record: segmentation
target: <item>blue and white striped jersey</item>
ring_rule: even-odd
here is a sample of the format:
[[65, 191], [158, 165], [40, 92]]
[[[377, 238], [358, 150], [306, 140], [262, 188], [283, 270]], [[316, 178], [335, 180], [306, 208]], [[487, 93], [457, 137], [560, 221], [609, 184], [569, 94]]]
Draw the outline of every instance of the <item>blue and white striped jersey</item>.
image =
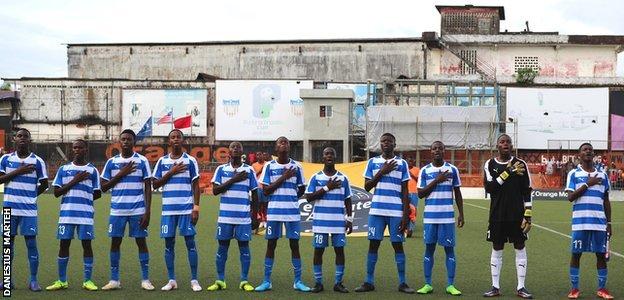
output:
[[313, 216], [313, 233], [345, 233], [345, 199], [350, 198], [352, 194], [348, 179], [346, 176], [339, 172], [331, 176], [327, 176], [322, 170], [311, 177], [306, 190], [306, 194], [311, 194], [323, 188], [331, 178], [336, 178], [342, 181], [342, 186], [338, 188], [329, 191], [324, 194], [322, 198], [314, 201]]
[[287, 180], [272, 193], [269, 197], [267, 216], [267, 221], [280, 221], [289, 222], [301, 220], [297, 193], [299, 187], [304, 185], [304, 177], [301, 165], [292, 159], [286, 164], [279, 164], [275, 159], [265, 164], [261, 176], [261, 183], [266, 186], [274, 182], [281, 177], [284, 171], [289, 168], [296, 168], [296, 174]]
[[17, 152], [7, 154], [3, 155], [0, 159], [0, 174], [8, 174], [19, 168], [23, 164], [30, 164], [35, 165], [35, 171], [17, 176], [5, 184], [4, 191], [4, 196], [3, 207], [8, 207], [12, 208], [12, 215], [19, 216], [26, 216], [37, 217], [37, 188], [39, 181], [48, 178], [46, 166], [43, 160], [32, 152], [24, 159], [18, 157]]
[[570, 171], [567, 176], [566, 191], [574, 191], [582, 185], [587, 182], [589, 176], [593, 177], [597, 175], [602, 179], [601, 183], [592, 186], [584, 192], [582, 196], [578, 198], [573, 202], [572, 222], [572, 231], [584, 230], [606, 231], [607, 220], [604, 210], [604, 200], [605, 194], [610, 190], [610, 184], [607, 175], [601, 171], [596, 171], [589, 173], [578, 166], [576, 169]]
[[184, 152], [178, 159], [172, 159], [170, 154], [164, 156], [159, 159], [154, 167], [153, 178], [160, 179], [170, 170], [174, 163], [182, 163], [187, 167], [186, 171], [172, 176], [162, 187], [162, 215], [182, 215], [191, 214], [194, 203], [193, 197], [192, 182], [199, 178], [199, 169], [196, 159]]
[[220, 206], [219, 210], [218, 223], [233, 224], [251, 224], [250, 201], [250, 192], [257, 189], [258, 185], [253, 168], [246, 164], [243, 164], [236, 169], [229, 163], [218, 166], [212, 179], [213, 184], [221, 185], [233, 178], [235, 173], [246, 171], [248, 175], [248, 179], [232, 184], [229, 189], [222, 193], [220, 197]]
[[458, 169], [453, 165], [445, 161], [441, 167], [436, 167], [431, 163], [422, 168], [419, 175], [418, 188], [423, 189], [429, 184], [434, 181], [438, 174], [447, 171], [452, 175], [444, 182], [437, 184], [429, 196], [425, 200], [423, 220], [423, 224], [455, 224], [453, 200], [453, 191], [454, 187], [460, 187], [461, 183]]
[[73, 224], [94, 225], [94, 217], [93, 194], [95, 190], [101, 190], [100, 185], [99, 172], [91, 163], [81, 166], [75, 165], [72, 161], [71, 163], [61, 166], [58, 170], [52, 186], [60, 187], [69, 183], [77, 173], [85, 171], [89, 173], [90, 177], [74, 185], [67, 193], [62, 196], [61, 201], [59, 224]]
[[[395, 217], [403, 217], [402, 191], [402, 182], [409, 181], [409, 171], [407, 162], [396, 155], [395, 157], [389, 160], [396, 160], [397, 164], [396, 168], [388, 174], [384, 175], [375, 187], [369, 214], [373, 215]], [[363, 176], [367, 179], [372, 179], [387, 160], [381, 156], [377, 156], [369, 159]]]
[[119, 154], [109, 159], [106, 163], [102, 172], [101, 178], [108, 181], [118, 173], [126, 165], [132, 161], [136, 167], [135, 171], [124, 177], [111, 189], [112, 198], [111, 199], [111, 207], [110, 216], [122, 216], [143, 215], [145, 212], [144, 181], [152, 177], [148, 160], [142, 155], [135, 152], [130, 158], [124, 158]]

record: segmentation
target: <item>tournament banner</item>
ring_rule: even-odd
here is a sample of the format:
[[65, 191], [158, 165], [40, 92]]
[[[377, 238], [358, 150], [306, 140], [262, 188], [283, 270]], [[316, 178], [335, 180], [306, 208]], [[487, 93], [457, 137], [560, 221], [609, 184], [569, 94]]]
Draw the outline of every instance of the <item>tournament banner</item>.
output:
[[236, 141], [274, 141], [277, 137], [285, 136], [291, 140], [303, 140], [304, 133], [303, 126], [303, 119], [304, 109], [303, 100], [299, 97], [300, 89], [313, 89], [313, 80], [216, 80], [215, 122], [215, 134], [217, 140]]
[[144, 128], [148, 128], [146, 136], [166, 136], [174, 127], [180, 129], [185, 135], [202, 136], [207, 136], [207, 89], [124, 89], [122, 92], [122, 127], [131, 129], [138, 133]]

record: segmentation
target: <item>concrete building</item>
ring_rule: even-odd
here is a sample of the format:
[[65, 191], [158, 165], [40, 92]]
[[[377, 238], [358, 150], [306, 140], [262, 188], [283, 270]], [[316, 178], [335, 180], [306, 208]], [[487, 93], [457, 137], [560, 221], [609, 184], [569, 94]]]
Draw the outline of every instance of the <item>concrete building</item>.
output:
[[539, 72], [538, 81], [542, 83], [559, 83], [581, 78], [615, 78], [617, 54], [624, 50], [624, 36], [561, 35], [556, 32], [500, 32], [500, 22], [506, 19], [503, 6], [436, 6], [441, 15], [440, 34], [425, 31], [422, 36], [394, 39], [293, 40], [261, 41], [235, 41], [180, 43], [148, 43], [68, 44], [68, 73], [70, 78], [121, 78], [137, 80], [194, 80], [200, 72], [226, 79], [312, 79], [318, 82], [343, 82], [390, 81], [397, 78], [424, 79], [473, 79], [480, 78], [505, 83], [515, 83], [513, 75], [520, 68], [531, 68]]
[[305, 89], [300, 91], [300, 96], [304, 101], [304, 123], [303, 160], [309, 162], [322, 163], [322, 152], [325, 147], [333, 147], [336, 151], [336, 163], [341, 163], [349, 161], [350, 148], [349, 141], [351, 113], [350, 105], [354, 98], [354, 92], [351, 90], [341, 90]]
[[425, 45], [420, 38], [402, 38], [400, 39], [354, 39], [332, 40], [252, 41], [238, 41], [179, 43], [130, 43], [108, 44], [69, 44], [67, 52], [68, 56], [68, 73], [70, 78], [123, 78], [137, 80], [194, 80], [200, 72], [226, 79], [314, 79], [315, 81], [364, 82], [369, 79], [378, 80], [391, 80], [401, 75], [413, 78], [422, 78], [423, 49]]

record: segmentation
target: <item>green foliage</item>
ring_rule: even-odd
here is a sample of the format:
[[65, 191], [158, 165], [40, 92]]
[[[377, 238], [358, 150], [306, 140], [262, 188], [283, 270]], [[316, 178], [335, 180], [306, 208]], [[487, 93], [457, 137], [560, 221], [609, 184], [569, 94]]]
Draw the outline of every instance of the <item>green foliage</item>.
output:
[[11, 85], [7, 82], [6, 82], [1, 85], [0, 86], [0, 90], [6, 91], [10, 91], [11, 89]]
[[514, 75], [515, 78], [517, 83], [527, 85], [533, 84], [535, 78], [539, 73], [539, 71], [532, 68], [520, 68]]

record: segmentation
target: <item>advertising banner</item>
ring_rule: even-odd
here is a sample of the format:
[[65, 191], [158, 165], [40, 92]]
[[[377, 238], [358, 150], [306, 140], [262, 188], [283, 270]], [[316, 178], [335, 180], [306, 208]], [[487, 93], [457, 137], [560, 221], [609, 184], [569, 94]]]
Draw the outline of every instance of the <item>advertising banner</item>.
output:
[[609, 88], [515, 88], [509, 87], [507, 91], [507, 120], [512, 123], [507, 125], [507, 133], [514, 133], [517, 123], [517, 149], [544, 149], [553, 148], [551, 141], [560, 141], [564, 147], [575, 149], [584, 141], [602, 141], [602, 143], [594, 143], [594, 149], [606, 149], [606, 141], [608, 137], [609, 107]]
[[303, 81], [291, 80], [216, 80], [215, 124], [217, 140], [238, 141], [272, 141], [281, 136], [285, 136], [291, 140], [303, 140], [303, 116], [304, 110], [303, 101], [299, 96], [300, 89], [313, 89], [313, 81], [307, 80]]
[[148, 136], [167, 136], [170, 131], [175, 127], [181, 130], [185, 135], [202, 136], [207, 136], [207, 90], [203, 89], [124, 89], [122, 92], [122, 127], [131, 129], [138, 133], [142, 131]]

